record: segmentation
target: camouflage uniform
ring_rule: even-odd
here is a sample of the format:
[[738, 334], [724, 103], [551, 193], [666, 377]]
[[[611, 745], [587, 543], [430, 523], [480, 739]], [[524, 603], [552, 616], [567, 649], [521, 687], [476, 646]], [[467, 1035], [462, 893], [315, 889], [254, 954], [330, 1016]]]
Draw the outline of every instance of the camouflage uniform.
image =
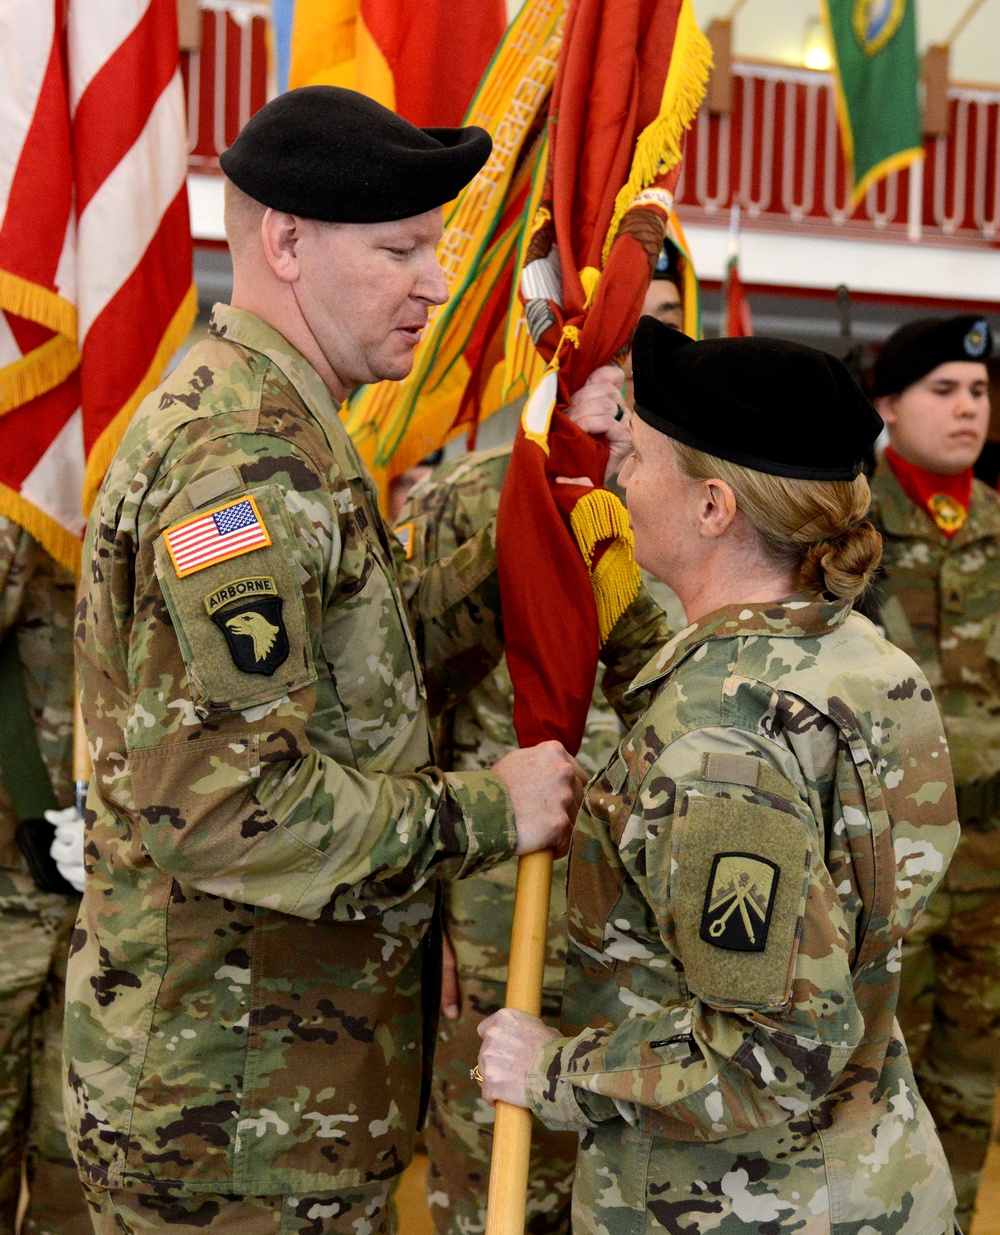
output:
[[[494, 1114], [468, 1073], [481, 1045], [476, 1026], [504, 1004], [517, 864], [509, 862], [445, 888], [446, 927], [456, 954], [462, 997], [460, 1019], [441, 1021], [425, 1140], [429, 1158], [428, 1197], [434, 1221], [443, 1235], [470, 1235], [484, 1230]], [[495, 517], [512, 447], [508, 445], [446, 464], [415, 488], [401, 517], [404, 537], [415, 560], [430, 561], [449, 556]], [[445, 714], [438, 724], [438, 763], [459, 770], [489, 767], [518, 745], [512, 722], [513, 687], [504, 661], [479, 685]], [[577, 1137], [534, 1126], [525, 1227], [534, 1235], [567, 1230]], [[565, 910], [566, 859], [554, 866], [542, 1012], [551, 1023], [558, 1023], [566, 949]], [[590, 774], [602, 767], [622, 736], [622, 726], [597, 689], [578, 759]]]
[[975, 480], [967, 520], [950, 541], [903, 491], [884, 460], [873, 477], [874, 517], [884, 537], [883, 571], [871, 607], [889, 637], [918, 661], [931, 683], [943, 714], [955, 779], [962, 836], [945, 881], [924, 918], [904, 946], [900, 1018], [923, 1095], [937, 1123], [956, 1184], [960, 1222], [969, 1220], [987, 1147], [1000, 1062], [1000, 500], [995, 492]]
[[[253, 1212], [300, 1212], [307, 1229], [350, 1229], [361, 1235], [383, 1227], [386, 1186], [409, 1162], [437, 1010], [440, 942], [427, 932], [435, 916], [436, 876], [460, 876], [513, 853], [514, 817], [503, 781], [490, 770], [444, 775], [432, 768], [427, 708], [476, 681], [500, 656], [492, 524], [452, 559], [400, 581], [401, 549], [382, 524], [373, 487], [316, 372], [281, 336], [250, 314], [217, 305], [207, 340], [195, 346], [139, 410], [109, 471], [88, 529], [77, 630], [82, 699], [94, 764], [87, 818], [87, 884], [70, 957], [66, 1033], [70, 1141], [104, 1228], [142, 1229], [139, 1213], [191, 1226]], [[202, 516], [207, 558], [183, 546], [177, 529]], [[234, 527], [250, 547], [230, 555], [220, 538]]]
[[785, 602], [723, 608], [684, 630], [640, 673], [632, 690], [655, 692], [651, 706], [588, 791], [573, 837], [568, 892], [570, 946], [563, 1014], [573, 1034], [540, 1048], [527, 1079], [530, 1105], [548, 1124], [582, 1131], [573, 1203], [574, 1231], [604, 1235], [659, 1229], [741, 1235], [749, 1230], [845, 1235], [949, 1232], [955, 1196], [930, 1116], [918, 1095], [895, 1015], [901, 940], [940, 879], [958, 837], [946, 744], [930, 691], [916, 664], [880, 637], [864, 617], [808, 594]]
[[[0, 1234], [12, 1235], [25, 1165], [31, 1198], [22, 1227], [23, 1232], [75, 1235], [90, 1229], [85, 1203], [66, 1142], [61, 1080], [62, 1019], [66, 957], [78, 898], [38, 891], [15, 842], [17, 818], [0, 777], [0, 1108]], [[72, 729], [72, 620], [76, 580], [15, 523], [0, 517], [0, 640], [14, 630], [40, 749], [58, 804], [67, 807], [73, 800], [71, 757]]]

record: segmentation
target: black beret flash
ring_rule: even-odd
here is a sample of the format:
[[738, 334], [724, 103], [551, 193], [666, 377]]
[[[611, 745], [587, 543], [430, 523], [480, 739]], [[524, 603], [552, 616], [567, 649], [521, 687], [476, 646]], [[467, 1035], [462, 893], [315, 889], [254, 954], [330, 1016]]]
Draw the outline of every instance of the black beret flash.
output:
[[989, 324], [983, 316], [966, 314], [942, 318], [927, 318], [911, 322], [899, 328], [889, 337], [875, 361], [873, 373], [873, 397], [897, 394], [942, 364], [954, 361], [985, 362], [992, 352], [993, 342]]
[[760, 337], [704, 340], [697, 342], [645, 315], [636, 329], [632, 354], [636, 413], [654, 429], [693, 448], [756, 471], [798, 479], [852, 480], [860, 473], [863, 457], [883, 428], [882, 420], [841, 362], [825, 352], [795, 343]]
[[387, 222], [415, 216], [451, 201], [484, 165], [493, 147], [489, 133], [478, 127], [420, 129], [367, 96], [351, 90], [330, 86], [310, 86], [291, 90], [275, 98], [251, 117], [230, 148], [219, 157], [225, 175], [247, 195], [269, 207], [303, 217], [330, 222], [357, 223]]

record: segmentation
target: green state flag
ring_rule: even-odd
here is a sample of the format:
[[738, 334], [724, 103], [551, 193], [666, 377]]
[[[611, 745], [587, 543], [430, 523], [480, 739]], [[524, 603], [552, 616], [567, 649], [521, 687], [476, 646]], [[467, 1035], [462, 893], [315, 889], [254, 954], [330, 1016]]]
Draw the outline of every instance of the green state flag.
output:
[[852, 191], [851, 206], [856, 206], [872, 183], [924, 156], [918, 90], [918, 63], [915, 20], [915, 0], [819, 0], [832, 38], [836, 66], [838, 113]]

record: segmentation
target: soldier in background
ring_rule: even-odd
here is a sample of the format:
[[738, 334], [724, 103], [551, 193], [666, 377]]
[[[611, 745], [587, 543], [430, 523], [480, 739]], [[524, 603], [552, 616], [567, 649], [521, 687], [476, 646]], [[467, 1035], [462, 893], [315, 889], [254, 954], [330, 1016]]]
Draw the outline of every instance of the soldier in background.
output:
[[[441, 1235], [473, 1235], [484, 1230], [492, 1143], [493, 1113], [470, 1076], [470, 1063], [478, 1054], [477, 1024], [504, 1004], [517, 863], [508, 861], [486, 872], [444, 885], [445, 952], [442, 1012], [424, 1140], [429, 1159], [428, 1203]], [[444, 465], [412, 491], [400, 531], [404, 539], [412, 535], [415, 560], [429, 562], [449, 556], [495, 518], [511, 448], [507, 446], [472, 454]], [[512, 721], [513, 689], [504, 660], [487, 678], [440, 717], [435, 729], [436, 759], [444, 769], [459, 770], [490, 767], [518, 744]], [[525, 1228], [535, 1234], [567, 1232], [576, 1138], [534, 1127]], [[565, 949], [565, 858], [554, 864], [550, 921], [543, 986], [543, 1017], [558, 1024]], [[621, 727], [614, 713], [596, 693], [578, 757], [588, 775], [600, 767], [621, 736]]]
[[976, 315], [919, 320], [896, 330], [879, 353], [873, 372], [874, 401], [887, 426], [890, 443], [872, 478], [873, 518], [884, 538], [883, 566], [877, 586], [865, 607], [895, 643], [917, 660], [928, 677], [943, 715], [955, 780], [962, 835], [947, 875], [923, 919], [904, 944], [899, 1016], [922, 1094], [935, 1118], [956, 1184], [959, 1222], [967, 1231], [989, 1138], [1000, 1060], [1000, 497], [972, 475], [990, 423], [987, 360], [993, 345], [988, 323]]
[[[40, 890], [16, 839], [19, 819], [4, 780], [0, 777], [0, 1235], [13, 1235], [23, 1179], [28, 1189], [28, 1204], [20, 1229], [27, 1235], [83, 1235], [91, 1230], [87, 1207], [67, 1145], [62, 1096], [62, 1025], [66, 960], [79, 900], [75, 894]], [[57, 805], [72, 803], [72, 623], [76, 580], [27, 533], [8, 518], [0, 518], [0, 643], [18, 660], [38, 750]], [[14, 745], [26, 735], [12, 732], [20, 723], [9, 694], [0, 700], [1, 741]], [[39, 843], [47, 843], [43, 828], [38, 831]]]
[[[672, 240], [667, 238], [652, 272], [650, 282], [645, 294], [640, 316], [653, 316], [665, 325], [680, 331], [684, 329], [685, 309], [682, 287], [684, 282], [681, 265], [688, 260]], [[625, 395], [626, 401], [630, 406], [633, 400], [632, 381], [632, 361], [630, 353], [624, 363]]]

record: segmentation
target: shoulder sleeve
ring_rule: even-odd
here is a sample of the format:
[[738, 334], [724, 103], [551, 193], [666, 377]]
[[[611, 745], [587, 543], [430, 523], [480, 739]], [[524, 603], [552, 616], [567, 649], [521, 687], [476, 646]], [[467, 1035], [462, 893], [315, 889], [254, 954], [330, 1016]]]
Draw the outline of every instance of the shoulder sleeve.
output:
[[[365, 648], [326, 648], [324, 615], [331, 605], [358, 603], [372, 573], [386, 570], [361, 541], [352, 543], [335, 486], [289, 444], [251, 435], [205, 447], [196, 467], [178, 463], [148, 502], [153, 517], [139, 535], [128, 673], [132, 705], [127, 722], [128, 762], [134, 806], [116, 805], [134, 815], [153, 861], [194, 888], [305, 917], [352, 919], [403, 901], [427, 879], [456, 875], [513, 852], [517, 835], [503, 782], [489, 772], [444, 775], [410, 753], [395, 754], [392, 742], [378, 758], [360, 760], [352, 752], [350, 732], [341, 735], [342, 757], [320, 752], [309, 736], [326, 723], [316, 666], [331, 659], [346, 676], [352, 655], [364, 666]], [[388, 582], [373, 622], [390, 624], [386, 645], [409, 657], [404, 615], [396, 607]], [[398, 714], [399, 752], [429, 748], [426, 741], [407, 744], [407, 732], [426, 723], [415, 698], [403, 701]], [[102, 766], [102, 790], [115, 798], [116, 766]], [[340, 681], [349, 711], [355, 679]]]
[[[594, 1027], [542, 1049], [529, 1079], [529, 1095], [535, 1113], [555, 1126], [584, 1114], [592, 1122], [621, 1113], [648, 1129], [681, 1140], [715, 1140], [782, 1123], [824, 1095], [845, 1065], [864, 1032], [850, 973], [849, 934], [823, 856], [819, 832], [786, 749], [757, 736], [728, 728], [691, 731], [658, 753], [625, 803], [629, 816], [617, 824], [618, 852], [631, 856], [641, 897], [633, 912], [653, 915], [661, 947], [682, 970], [685, 995], [656, 1006], [641, 988], [630, 989], [628, 964], [620, 968], [621, 1019], [614, 1028]], [[628, 898], [618, 897], [597, 932], [606, 954], [636, 955]], [[591, 786], [587, 810], [595, 794], [612, 800], [614, 767]], [[567, 1087], [588, 1091], [584, 1097], [566, 1094]]]
[[504, 470], [497, 460], [485, 460], [477, 466], [447, 465], [415, 489], [401, 517], [397, 532], [406, 542], [405, 560], [400, 569], [421, 656], [431, 713], [437, 716], [479, 683], [498, 663], [503, 653], [499, 586], [496, 567], [496, 512]]

